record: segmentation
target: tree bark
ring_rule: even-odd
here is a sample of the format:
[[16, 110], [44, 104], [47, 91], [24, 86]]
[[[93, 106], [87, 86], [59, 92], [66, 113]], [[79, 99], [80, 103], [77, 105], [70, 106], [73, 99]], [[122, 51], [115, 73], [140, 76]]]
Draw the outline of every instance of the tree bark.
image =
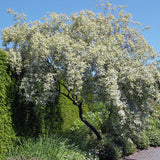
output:
[[[83, 123], [89, 127], [89, 130], [90, 128], [92, 132], [93, 131], [95, 135], [96, 135], [98, 140], [101, 140], [102, 138], [100, 134], [93, 125], [92, 125], [83, 117], [82, 102], [78, 102], [77, 100], [77, 96], [73, 97], [75, 96], [70, 96], [69, 90], [67, 88], [64, 84], [59, 82], [59, 90], [58, 90], [60, 94], [64, 95], [66, 97], [72, 101], [74, 105], [76, 105], [79, 109], [79, 117]], [[68, 94], [66, 94], [63, 92], [61, 92], [61, 86], [60, 86], [61, 84], [64, 88], [65, 86], [65, 88], [68, 92]]]
[[78, 104], [74, 104], [78, 106], [79, 110], [79, 116], [82, 122], [86, 124], [95, 134], [96, 135], [98, 140], [101, 140], [102, 138], [100, 134], [93, 125], [90, 124], [83, 116], [82, 103]]

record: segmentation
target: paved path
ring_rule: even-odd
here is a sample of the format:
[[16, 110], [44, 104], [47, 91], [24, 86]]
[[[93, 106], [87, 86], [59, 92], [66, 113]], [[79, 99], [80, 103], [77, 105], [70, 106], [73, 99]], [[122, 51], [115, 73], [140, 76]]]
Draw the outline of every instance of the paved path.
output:
[[141, 151], [134, 153], [134, 154], [127, 157], [126, 158], [125, 160], [160, 160], [160, 147], [155, 148], [151, 147], [146, 150]]

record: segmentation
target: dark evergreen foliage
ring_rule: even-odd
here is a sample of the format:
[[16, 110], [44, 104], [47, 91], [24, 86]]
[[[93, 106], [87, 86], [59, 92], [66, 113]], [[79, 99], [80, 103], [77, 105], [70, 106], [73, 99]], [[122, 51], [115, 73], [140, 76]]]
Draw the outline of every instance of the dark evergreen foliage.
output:
[[18, 136], [29, 137], [36, 137], [43, 134], [48, 134], [48, 132], [53, 133], [60, 129], [61, 125], [60, 110], [57, 106], [56, 103], [57, 103], [57, 99], [54, 104], [53, 102], [49, 102], [45, 105], [37, 105], [33, 102], [27, 102], [24, 97], [23, 92], [20, 88], [19, 90], [19, 84], [20, 80], [16, 81], [14, 76], [15, 85], [14, 90], [14, 99], [12, 105], [12, 117], [14, 125], [14, 128]]
[[12, 124], [10, 108], [11, 100], [12, 100], [10, 96], [10, 88], [12, 84], [9, 74], [7, 72], [7, 54], [5, 51], [1, 50], [0, 51], [0, 159], [3, 159], [7, 150], [9, 146], [12, 142], [12, 140], [14, 137], [14, 133], [12, 128]]

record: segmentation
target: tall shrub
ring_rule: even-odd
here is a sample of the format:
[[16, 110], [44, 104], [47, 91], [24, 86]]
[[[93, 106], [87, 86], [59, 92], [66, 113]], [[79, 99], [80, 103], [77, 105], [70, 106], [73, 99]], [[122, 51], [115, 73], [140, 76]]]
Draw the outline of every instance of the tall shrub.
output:
[[11, 113], [10, 110], [11, 98], [9, 92], [10, 87], [11, 85], [11, 81], [10, 77], [7, 72], [7, 63], [6, 61], [7, 57], [7, 53], [1, 49], [0, 52], [0, 159], [3, 159], [7, 150], [8, 146], [12, 143], [12, 138], [14, 137], [14, 133], [12, 127]]

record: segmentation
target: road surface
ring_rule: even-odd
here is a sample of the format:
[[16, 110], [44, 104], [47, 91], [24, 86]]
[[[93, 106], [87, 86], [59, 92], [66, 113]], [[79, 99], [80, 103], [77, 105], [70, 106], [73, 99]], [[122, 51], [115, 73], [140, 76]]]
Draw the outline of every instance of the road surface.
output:
[[160, 160], [160, 147], [154, 148], [155, 147], [151, 147], [146, 150], [141, 151], [134, 153], [134, 154], [127, 157], [126, 158], [125, 160]]

